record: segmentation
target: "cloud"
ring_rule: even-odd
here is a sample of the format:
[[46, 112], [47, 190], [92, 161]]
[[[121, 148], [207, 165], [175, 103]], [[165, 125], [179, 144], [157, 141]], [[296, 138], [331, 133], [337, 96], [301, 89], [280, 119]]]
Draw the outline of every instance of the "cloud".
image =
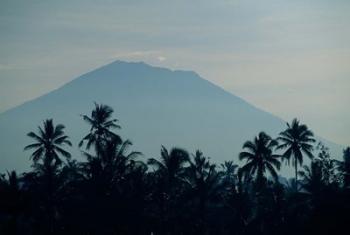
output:
[[166, 57], [160, 56], [158, 56], [157, 59], [161, 62], [165, 61], [166, 59]]
[[167, 58], [163, 55], [162, 51], [154, 50], [144, 50], [146, 51], [141, 51], [123, 52], [114, 54], [111, 58], [114, 59], [126, 59], [145, 60], [151, 60], [151, 61], [155, 60], [159, 62], [164, 62]]

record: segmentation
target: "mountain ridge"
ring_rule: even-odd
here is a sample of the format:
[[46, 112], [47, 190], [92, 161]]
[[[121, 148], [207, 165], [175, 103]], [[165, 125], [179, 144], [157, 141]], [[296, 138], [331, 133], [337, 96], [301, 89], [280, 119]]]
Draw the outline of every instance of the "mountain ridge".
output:
[[263, 109], [247, 101], [231, 92], [216, 84], [204, 78], [194, 71], [190, 70], [174, 69], [156, 66], [148, 64], [142, 61], [128, 61], [116, 60], [112, 62], [102, 66], [96, 68], [79, 76], [64, 84], [46, 93], [32, 99], [30, 99], [22, 103], [8, 109], [2, 112], [0, 112], [0, 115], [21, 107], [25, 105], [38, 99], [40, 99], [54, 92], [63, 88], [72, 83], [77, 81], [79, 79], [86, 79], [85, 76], [102, 69], [105, 67], [112, 66], [115, 64], [119, 64], [140, 65], [153, 68], [154, 69], [159, 69], [171, 72], [187, 73], [192, 74], [197, 77], [201, 79], [211, 85], [221, 90], [226, 93], [226, 94], [235, 96], [235, 98], [261, 111], [269, 114], [272, 115], [277, 118], [281, 119], [281, 118], [274, 114], [266, 111]]
[[[237, 155], [244, 141], [253, 138], [258, 132], [263, 130], [274, 137], [285, 128], [285, 121], [253, 105], [205, 79], [193, 71], [179, 70], [173, 70], [149, 65], [143, 62], [131, 62], [116, 61], [86, 73], [50, 92], [0, 114], [0, 126], [3, 131], [0, 136], [4, 143], [0, 143], [0, 156], [15, 156], [3, 159], [0, 165], [14, 168], [25, 169], [29, 166], [28, 159], [29, 153], [15, 150], [17, 146], [21, 151], [25, 145], [30, 143], [30, 139], [24, 136], [30, 131], [34, 130], [47, 118], [53, 118], [56, 124], [61, 123], [66, 126], [67, 134], [72, 137], [75, 147], [71, 149], [74, 156], [79, 156], [80, 152], [75, 145], [89, 129], [81, 119], [80, 114], [89, 114], [93, 106], [93, 102], [104, 103], [113, 107], [115, 111], [115, 115], [123, 129], [119, 131], [122, 137], [128, 137], [134, 140], [136, 150], [144, 152], [147, 157], [155, 157], [159, 155], [160, 145], [185, 147], [191, 151], [199, 148], [212, 157], [212, 161], [219, 162], [226, 160], [233, 159], [237, 162]], [[19, 143], [14, 147], [11, 141]], [[9, 141], [4, 133], [10, 136]], [[11, 151], [5, 150], [12, 147]]]

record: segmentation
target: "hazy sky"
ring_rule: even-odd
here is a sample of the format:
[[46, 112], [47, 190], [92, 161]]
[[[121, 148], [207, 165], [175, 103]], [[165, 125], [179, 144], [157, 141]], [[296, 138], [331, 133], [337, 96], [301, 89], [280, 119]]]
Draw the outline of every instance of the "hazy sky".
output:
[[261, 108], [288, 120], [298, 117], [308, 124], [317, 134], [344, 145], [350, 145], [350, 4], [350, 0], [246, 0], [242, 1], [230, 0], [117, 0], [111, 1], [74, 0], [60, 1], [0, 0], [0, 112], [54, 89], [83, 73], [115, 60], [144, 61], [151, 64], [177, 69], [194, 70], [205, 78]]

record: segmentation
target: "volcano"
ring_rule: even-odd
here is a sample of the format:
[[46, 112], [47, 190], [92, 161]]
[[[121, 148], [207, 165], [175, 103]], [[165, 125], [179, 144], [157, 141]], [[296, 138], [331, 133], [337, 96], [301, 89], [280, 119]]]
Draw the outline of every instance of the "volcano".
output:
[[[30, 165], [29, 157], [31, 152], [24, 152], [22, 148], [33, 141], [25, 135], [30, 131], [35, 131], [45, 118], [53, 118], [55, 124], [63, 123], [66, 127], [66, 134], [70, 136], [73, 146], [70, 151], [75, 158], [81, 158], [81, 153], [77, 144], [90, 129], [82, 119], [80, 114], [89, 114], [94, 106], [93, 102], [106, 104], [114, 108], [114, 116], [118, 119], [122, 129], [116, 131], [125, 139], [129, 139], [134, 143], [133, 148], [143, 153], [145, 159], [149, 157], [158, 157], [161, 145], [168, 147], [176, 146], [185, 148], [191, 152], [200, 149], [215, 162], [219, 163], [225, 160], [232, 160], [238, 163], [238, 155], [244, 142], [251, 139], [260, 131], [264, 131], [274, 137], [286, 127], [285, 121], [273, 115], [255, 107], [247, 102], [202, 78], [194, 72], [188, 71], [173, 70], [151, 66], [143, 63], [115, 61], [79, 77], [59, 88], [47, 94], [0, 114], [0, 171], [15, 169], [19, 171], [27, 170]], [[326, 145], [340, 153], [341, 147], [326, 141]]]

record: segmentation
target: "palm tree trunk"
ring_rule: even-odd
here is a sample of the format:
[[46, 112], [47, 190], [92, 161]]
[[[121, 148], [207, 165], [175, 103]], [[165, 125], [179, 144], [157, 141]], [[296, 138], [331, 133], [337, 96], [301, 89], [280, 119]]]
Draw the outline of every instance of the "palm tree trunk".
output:
[[49, 225], [49, 230], [50, 234], [54, 234], [54, 214], [53, 197], [53, 175], [51, 167], [49, 170], [49, 174], [48, 179], [49, 177], [48, 188], [48, 207]]
[[297, 160], [295, 157], [295, 192], [299, 191], [298, 190], [298, 169]]
[[259, 193], [263, 190], [264, 186], [264, 174], [262, 170], [262, 167], [260, 167], [258, 171], [257, 180], [257, 189]]
[[205, 200], [203, 196], [200, 196], [199, 199], [199, 211], [198, 209], [199, 214], [198, 216], [199, 220], [200, 224], [199, 222], [198, 234], [203, 234], [204, 232], [205, 216]]

